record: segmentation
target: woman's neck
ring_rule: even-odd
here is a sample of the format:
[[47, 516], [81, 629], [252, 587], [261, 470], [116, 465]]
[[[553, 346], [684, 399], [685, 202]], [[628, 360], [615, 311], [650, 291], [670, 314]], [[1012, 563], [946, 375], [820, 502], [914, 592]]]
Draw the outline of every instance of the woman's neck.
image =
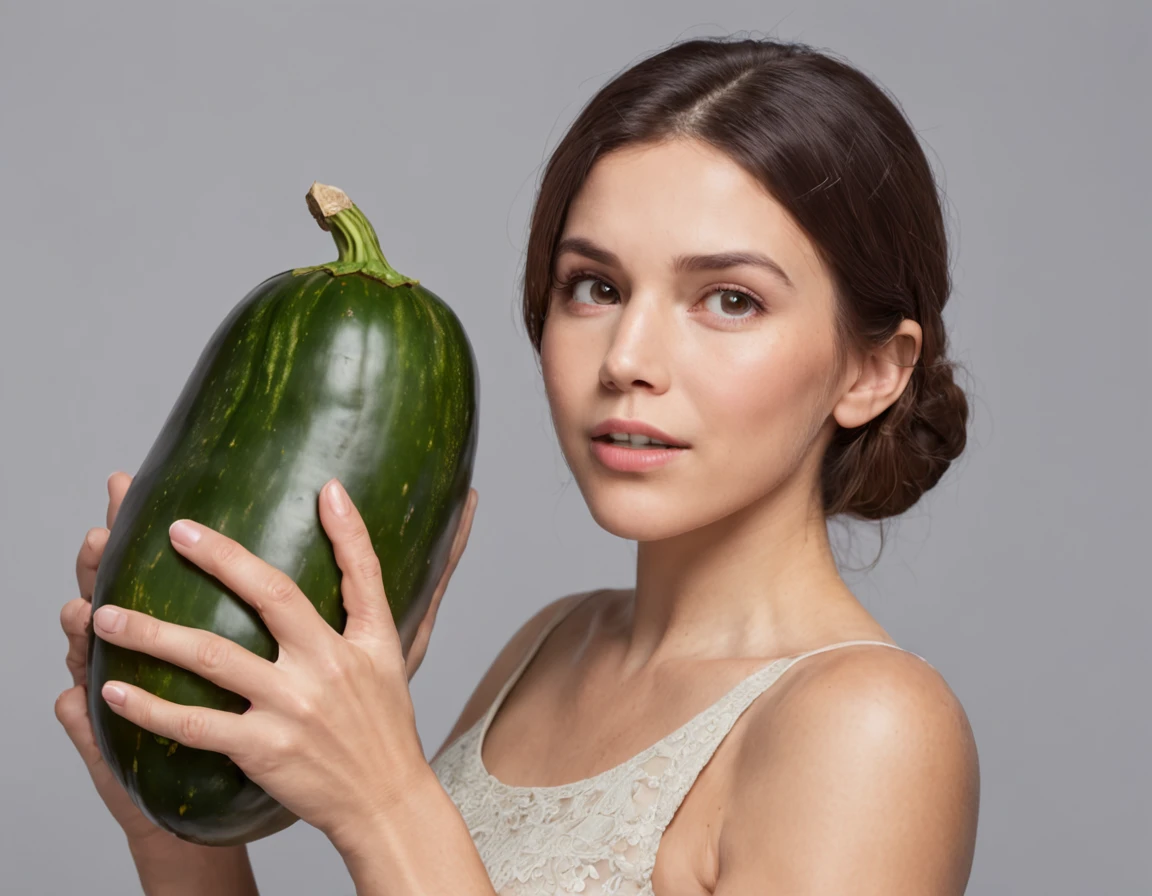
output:
[[875, 637], [883, 632], [841, 579], [822, 515], [796, 501], [790, 506], [765, 501], [709, 525], [660, 542], [638, 542], [636, 585], [622, 622], [626, 646], [620, 673], [626, 675], [652, 669], [664, 662], [693, 658], [787, 656], [848, 630], [861, 632], [847, 637]]

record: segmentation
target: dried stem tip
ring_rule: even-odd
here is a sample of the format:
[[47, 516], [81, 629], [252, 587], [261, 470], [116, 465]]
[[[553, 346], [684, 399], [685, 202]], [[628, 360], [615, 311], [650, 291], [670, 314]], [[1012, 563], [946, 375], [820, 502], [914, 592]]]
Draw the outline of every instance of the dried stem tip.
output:
[[330, 226], [326, 219], [342, 211], [353, 207], [353, 203], [343, 191], [336, 187], [314, 182], [306, 195], [306, 199], [309, 210], [323, 230], [330, 231]]

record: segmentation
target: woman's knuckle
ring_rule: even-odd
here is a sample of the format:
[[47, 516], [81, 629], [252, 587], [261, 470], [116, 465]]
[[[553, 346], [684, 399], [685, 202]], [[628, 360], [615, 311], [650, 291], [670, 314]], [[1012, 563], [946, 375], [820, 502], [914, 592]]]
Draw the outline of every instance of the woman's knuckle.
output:
[[154, 731], [155, 720], [155, 710], [152, 700], [147, 698], [137, 701], [134, 716], [138, 720], [137, 724], [141, 727], [149, 731]]
[[73, 680], [73, 685], [87, 685], [87, 665], [82, 659], [79, 663], [69, 669]]
[[324, 680], [330, 682], [345, 680], [350, 674], [350, 664], [346, 657], [339, 653], [333, 653], [323, 657], [318, 661], [320, 673]]
[[226, 566], [232, 563], [237, 555], [237, 545], [234, 541], [225, 538], [218, 541], [212, 550], [212, 557], [214, 562], [220, 566]]
[[75, 621], [76, 613], [75, 600], [83, 600], [78, 598], [63, 605], [60, 612], [59, 617], [62, 630], [66, 633], [71, 634], [75, 632]]
[[275, 604], [283, 604], [289, 602], [294, 596], [296, 587], [295, 582], [280, 571], [269, 576], [265, 585], [265, 591], [270, 601]]
[[304, 693], [299, 693], [294, 696], [293, 701], [293, 713], [295, 718], [306, 720], [314, 718], [317, 711], [317, 702], [312, 695]]
[[107, 534], [109, 530], [104, 527], [93, 527], [88, 529], [85, 534], [82, 549], [86, 549], [91, 552], [95, 552], [100, 550]]
[[163, 637], [163, 627], [160, 621], [154, 618], [150, 617], [144, 620], [140, 628], [140, 640], [144, 646], [151, 648], [156, 648], [161, 645]]
[[358, 560], [357, 567], [358, 571], [361, 576], [366, 579], [373, 579], [378, 578], [381, 574], [381, 565], [379, 559], [374, 552]]
[[212, 670], [219, 670], [228, 662], [231, 652], [230, 644], [225, 638], [209, 637], [201, 641], [197, 650], [197, 658], [200, 665], [204, 668]]
[[92, 612], [92, 605], [81, 597], [74, 600], [70, 620], [70, 633], [87, 639]]
[[358, 547], [366, 541], [370, 541], [369, 534], [365, 525], [357, 525], [347, 532], [345, 539], [347, 544]]
[[193, 710], [184, 715], [179, 726], [180, 735], [179, 742], [189, 745], [194, 745], [202, 742], [209, 731], [209, 722], [205, 712], [198, 710]]
[[283, 756], [290, 753], [298, 740], [287, 727], [278, 727], [268, 735], [265, 750], [266, 756]]
[[71, 693], [73, 689], [70, 688], [60, 693], [57, 697], [54, 703], [54, 712], [55, 716], [60, 723], [66, 725], [70, 723]]

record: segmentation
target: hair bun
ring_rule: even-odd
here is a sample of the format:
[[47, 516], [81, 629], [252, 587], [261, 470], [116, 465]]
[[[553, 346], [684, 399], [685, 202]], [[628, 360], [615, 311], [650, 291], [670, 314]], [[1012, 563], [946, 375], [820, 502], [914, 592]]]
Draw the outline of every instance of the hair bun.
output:
[[899, 515], [914, 505], [924, 493], [935, 485], [966, 446], [969, 403], [963, 390], [954, 380], [955, 363], [939, 359], [931, 365], [918, 364], [903, 393], [891, 407], [863, 426], [838, 432], [826, 454], [823, 485], [826, 515], [845, 514], [869, 521]]

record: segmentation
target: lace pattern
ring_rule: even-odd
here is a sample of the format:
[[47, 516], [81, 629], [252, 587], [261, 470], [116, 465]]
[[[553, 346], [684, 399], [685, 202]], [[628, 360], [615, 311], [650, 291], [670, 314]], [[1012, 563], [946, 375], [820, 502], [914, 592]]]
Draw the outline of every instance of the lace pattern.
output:
[[896, 647], [880, 641], [847, 641], [775, 661], [753, 673], [680, 728], [625, 762], [596, 776], [558, 786], [525, 787], [505, 784], [489, 774], [481, 759], [482, 740], [501, 703], [547, 635], [560, 619], [548, 625], [483, 717], [445, 749], [431, 766], [464, 818], [498, 896], [540, 896], [575, 892], [585, 896], [653, 896], [651, 879], [661, 838], [694, 782], [742, 713], [794, 663], [812, 654], [844, 646], [865, 643]]

